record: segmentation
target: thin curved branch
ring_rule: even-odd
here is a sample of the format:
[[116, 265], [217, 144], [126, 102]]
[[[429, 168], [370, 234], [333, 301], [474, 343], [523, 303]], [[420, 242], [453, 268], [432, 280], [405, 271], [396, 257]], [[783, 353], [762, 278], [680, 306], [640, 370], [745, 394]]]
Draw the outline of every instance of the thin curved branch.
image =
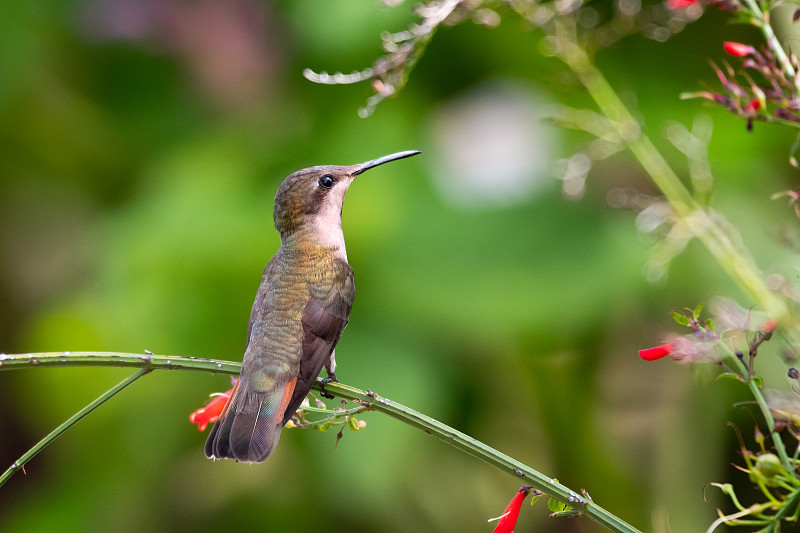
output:
[[[530, 485], [569, 506], [581, 514], [613, 531], [624, 533], [640, 533], [638, 530], [592, 501], [585, 492], [579, 494], [551, 478], [457, 430], [423, 414], [368, 390], [363, 390], [340, 383], [333, 382], [324, 385], [325, 392], [353, 401], [371, 410], [378, 411], [420, 430], [472, 456], [513, 476], [522, 483]], [[59, 366], [99, 366], [138, 367], [139, 371], [96, 400], [59, 427], [66, 426], [61, 433], [106, 400], [142, 375], [156, 369], [173, 370], [188, 370], [237, 375], [240, 369], [239, 363], [204, 358], [106, 352], [52, 352], [10, 355], [0, 353], [0, 371]], [[48, 440], [57, 429], [36, 446], [36, 452], [30, 455], [29, 459], [53, 440], [59, 433]], [[1, 484], [21, 467], [18, 460], [3, 476]], [[322, 389], [321, 379], [312, 387], [318, 391]]]

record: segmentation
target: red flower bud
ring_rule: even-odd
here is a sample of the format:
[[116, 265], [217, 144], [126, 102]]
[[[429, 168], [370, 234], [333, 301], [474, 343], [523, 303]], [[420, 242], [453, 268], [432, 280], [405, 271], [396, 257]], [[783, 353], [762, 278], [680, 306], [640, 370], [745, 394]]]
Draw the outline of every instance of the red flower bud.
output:
[[648, 361], [652, 361], [660, 359], [670, 354], [674, 349], [673, 344], [665, 344], [659, 346], [643, 350], [639, 350], [639, 354], [641, 358]]
[[723, 45], [725, 51], [730, 55], [740, 57], [747, 56], [755, 51], [751, 46], [740, 43], [734, 42], [724, 42]]
[[667, 7], [672, 10], [679, 10], [684, 9], [696, 3], [699, 0], [667, 0], [666, 3]]
[[190, 414], [190, 422], [198, 424], [198, 431], [204, 431], [209, 423], [215, 423], [232, 393], [233, 389], [217, 395], [204, 407], [197, 410]]
[[776, 328], [778, 323], [774, 320], [769, 320], [760, 325], [765, 333], [769, 333], [773, 332]]
[[747, 113], [754, 113], [760, 109], [761, 105], [760, 100], [753, 98], [744, 106], [743, 110]]
[[493, 531], [493, 533], [513, 533], [513, 530], [516, 524], [522, 503], [531, 491], [532, 486], [521, 486], [517, 493], [516, 493], [500, 518], [496, 527]]

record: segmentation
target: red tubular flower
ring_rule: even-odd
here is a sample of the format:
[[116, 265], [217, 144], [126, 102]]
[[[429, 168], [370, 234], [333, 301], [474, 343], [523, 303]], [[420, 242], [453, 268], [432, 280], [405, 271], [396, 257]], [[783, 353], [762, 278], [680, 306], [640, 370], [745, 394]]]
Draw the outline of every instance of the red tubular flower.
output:
[[672, 10], [681, 10], [686, 8], [694, 4], [699, 0], [667, 0], [666, 3], [667, 7]]
[[666, 344], [658, 346], [649, 349], [639, 350], [639, 354], [641, 358], [648, 361], [652, 361], [660, 359], [670, 354], [674, 349], [673, 344]]
[[226, 392], [218, 394], [204, 407], [197, 410], [190, 414], [190, 422], [198, 424], [198, 431], [204, 431], [209, 423], [215, 423], [232, 393], [233, 389]]
[[516, 493], [500, 518], [496, 527], [493, 531], [493, 533], [512, 533], [518, 518], [522, 503], [531, 491], [532, 487], [527, 485], [525, 486], [521, 486], [517, 493]]
[[769, 333], [773, 332], [776, 328], [778, 323], [774, 320], [769, 320], [760, 325], [765, 333]]
[[738, 57], [743, 57], [748, 55], [754, 52], [753, 47], [741, 43], [733, 42], [724, 42], [723, 45], [725, 51], [730, 55]]

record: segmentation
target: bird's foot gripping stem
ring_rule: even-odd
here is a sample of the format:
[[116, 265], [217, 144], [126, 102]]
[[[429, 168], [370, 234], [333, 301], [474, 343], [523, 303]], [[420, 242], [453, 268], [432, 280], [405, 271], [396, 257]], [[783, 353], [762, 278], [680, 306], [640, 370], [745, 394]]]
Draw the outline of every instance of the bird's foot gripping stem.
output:
[[334, 382], [338, 383], [338, 380], [332, 372], [328, 374], [328, 377], [321, 379], [321, 396], [327, 399], [334, 399], [335, 396], [325, 391], [325, 386], [329, 383]]

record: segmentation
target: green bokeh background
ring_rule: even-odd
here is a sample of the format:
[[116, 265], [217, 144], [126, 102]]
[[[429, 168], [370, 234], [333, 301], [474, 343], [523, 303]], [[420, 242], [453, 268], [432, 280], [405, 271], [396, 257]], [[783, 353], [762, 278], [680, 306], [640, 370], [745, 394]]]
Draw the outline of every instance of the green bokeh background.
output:
[[[253, 2], [63, 1], [22, 0], [0, 3], [0, 352], [95, 350], [168, 354], [241, 360], [250, 308], [264, 265], [280, 243], [272, 224], [273, 195], [283, 176], [315, 164], [351, 164], [408, 148], [424, 150], [422, 156], [378, 168], [357, 181], [345, 199], [344, 230], [358, 291], [349, 326], [337, 350], [338, 376], [345, 383], [372, 390], [435, 417], [580, 490], [642, 530], [700, 531], [712, 521], [720, 501], [706, 483], [741, 479], [729, 468], [737, 445], [727, 419], [752, 428], [748, 413], [730, 408], [746, 391], [667, 361], [644, 363], [635, 350], [657, 344], [672, 325], [668, 313], [724, 294], [750, 306], [700, 245], [693, 242], [658, 283], [648, 283], [643, 270], [653, 243], [636, 231], [634, 213], [609, 207], [605, 194], [616, 186], [657, 193], [633, 159], [623, 154], [594, 166], [580, 201], [565, 199], [554, 171], [538, 178], [536, 190], [504, 204], [458, 203], [437, 180], [443, 166], [437, 117], [454, 102], [498, 84], [572, 105], [589, 104], [558, 62], [539, 55], [541, 35], [510, 15], [494, 30], [470, 24], [440, 29], [400, 96], [381, 104], [368, 120], [357, 117], [370, 86], [321, 86], [304, 80], [303, 69], [351, 72], [380, 56], [380, 32], [404, 30], [414, 19], [409, 2], [393, 8], [361, 0]], [[518, 487], [518, 481], [378, 413], [365, 415], [368, 427], [335, 443], [335, 432], [286, 431], [274, 456], [260, 466], [208, 461], [202, 452], [205, 437], [187, 419], [213, 392], [228, 389], [228, 377], [160, 371], [137, 382], [68, 432], [0, 490], [0, 532], [86, 531], [345, 531], [349, 532], [488, 531]], [[759, 123], [749, 135], [740, 119], [677, 95], [716, 83], [705, 59], [722, 60], [721, 40], [759, 41], [754, 29], [725, 25], [726, 16], [714, 11], [664, 44], [632, 36], [599, 53], [598, 64], [635, 110], [667, 158], [684, 174], [687, 160], [662, 136], [666, 120], [690, 124], [697, 114], [711, 114], [715, 125], [709, 154], [715, 178], [714, 206], [736, 224], [760, 266], [795, 278], [796, 259], [775, 238], [797, 223], [789, 207], [768, 197], [795, 184], [796, 173], [787, 163], [793, 132]], [[71, 368], [0, 372], [0, 461], [7, 465], [74, 412], [129, 373], [118, 369]], [[588, 520], [548, 520], [546, 504], [523, 510], [516, 531], [597, 531]], [[552, 143], [550, 170], [581, 147], [589, 137], [536, 124]], [[783, 364], [772, 356], [761, 367], [771, 387], [788, 389]]]

